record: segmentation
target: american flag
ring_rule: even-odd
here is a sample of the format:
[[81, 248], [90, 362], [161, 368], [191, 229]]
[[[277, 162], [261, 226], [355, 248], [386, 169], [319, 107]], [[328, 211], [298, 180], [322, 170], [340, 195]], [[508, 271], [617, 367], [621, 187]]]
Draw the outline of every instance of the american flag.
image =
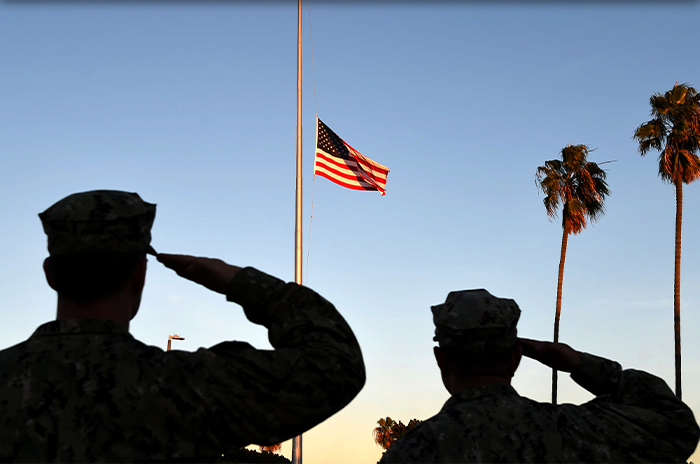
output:
[[344, 141], [319, 119], [317, 117], [317, 129], [314, 173], [326, 178], [344, 187], [357, 190], [379, 191], [385, 196], [385, 186], [389, 169], [382, 165], [362, 155]]

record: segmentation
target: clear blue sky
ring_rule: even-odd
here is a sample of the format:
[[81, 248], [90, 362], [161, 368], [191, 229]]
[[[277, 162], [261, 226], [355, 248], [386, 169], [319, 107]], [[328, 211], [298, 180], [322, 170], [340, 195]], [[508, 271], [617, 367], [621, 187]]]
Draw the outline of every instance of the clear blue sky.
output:
[[[304, 435], [304, 464], [376, 462], [381, 454], [370, 433], [380, 417], [425, 419], [436, 413], [447, 398], [434, 362], [430, 306], [442, 302], [450, 290], [484, 287], [497, 296], [514, 298], [522, 308], [521, 336], [551, 340], [561, 237], [560, 221], [549, 222], [535, 183], [535, 169], [568, 144], [589, 144], [593, 161], [618, 160], [606, 166], [611, 193], [603, 219], [568, 242], [560, 339], [576, 348], [617, 360], [625, 367], [651, 371], [673, 385], [673, 257], [675, 201], [673, 188], [657, 177], [657, 153], [641, 158], [632, 137], [635, 127], [649, 119], [649, 96], [670, 89], [676, 81], [700, 87], [698, 2], [572, 2], [320, 3], [310, 2], [317, 109], [324, 122], [361, 153], [391, 168], [386, 195], [344, 189], [319, 176], [313, 183], [314, 95], [308, 8], [304, 12], [304, 256], [307, 252], [312, 193], [314, 202], [307, 284], [335, 303], [355, 331], [365, 354], [368, 384], [347, 408]], [[158, 251], [218, 257], [236, 265], [251, 265], [286, 280], [293, 280], [296, 77], [296, 1], [268, 3], [44, 3], [0, 2], [0, 196], [3, 200], [0, 249], [0, 349], [25, 340], [37, 326], [55, 317], [55, 295], [45, 283], [41, 267], [47, 244], [37, 214], [69, 193], [95, 189], [133, 190], [158, 206], [153, 245]], [[165, 348], [169, 333], [186, 337], [175, 347], [188, 351], [227, 340], [245, 340], [260, 348], [269, 347], [264, 328], [248, 323], [239, 307], [188, 282], [151, 260], [142, 309], [130, 328], [137, 339]], [[684, 400], [700, 415], [700, 242], [700, 183], [684, 188], [682, 310]], [[518, 392], [542, 402], [550, 399], [550, 370], [526, 359], [513, 382]], [[559, 400], [574, 403], [586, 402], [591, 396], [563, 375]]]

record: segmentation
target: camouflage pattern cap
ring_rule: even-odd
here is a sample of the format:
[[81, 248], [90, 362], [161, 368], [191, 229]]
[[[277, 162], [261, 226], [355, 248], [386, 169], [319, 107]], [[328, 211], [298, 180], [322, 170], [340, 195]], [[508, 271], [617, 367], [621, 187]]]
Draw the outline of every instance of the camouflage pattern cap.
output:
[[127, 252], [145, 251], [156, 256], [155, 250], [150, 246], [151, 238], [151, 228], [155, 219], [156, 205], [145, 202], [135, 193], [107, 190], [96, 190], [73, 194], [57, 202], [39, 215], [48, 238], [48, 250], [51, 255]]
[[521, 311], [514, 300], [495, 297], [483, 289], [450, 292], [445, 303], [431, 307], [435, 328], [435, 336], [433, 340], [439, 342], [440, 346], [454, 348], [466, 354], [475, 354], [496, 353], [504, 351], [515, 345], [517, 337], [517, 324]]

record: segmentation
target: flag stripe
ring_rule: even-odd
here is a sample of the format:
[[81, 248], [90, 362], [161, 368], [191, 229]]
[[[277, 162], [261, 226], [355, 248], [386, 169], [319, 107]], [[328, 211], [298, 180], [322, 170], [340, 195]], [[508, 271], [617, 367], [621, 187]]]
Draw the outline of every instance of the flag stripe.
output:
[[333, 182], [344, 187], [351, 189], [358, 190], [374, 191], [378, 190], [369, 184], [368, 184], [362, 179], [363, 185], [356, 182], [352, 183], [348, 183], [344, 181], [327, 174], [322, 171], [317, 171], [316, 174], [320, 176], [324, 177]]
[[[353, 176], [361, 177], [358, 166], [358, 162], [353, 159], [345, 160], [334, 157], [318, 149], [316, 153], [316, 164], [323, 163], [334, 167], [346, 173], [353, 173]], [[379, 183], [386, 183], [386, 174], [377, 173], [373, 173], [372, 177]]]
[[[345, 147], [347, 148], [349, 156], [355, 159], [359, 165], [359, 174], [369, 183], [379, 190], [382, 195], [385, 195], [386, 175], [389, 173], [387, 168], [362, 155], [344, 141], [342, 141]], [[375, 174], [375, 168], [379, 171], [380, 169], [384, 178], [380, 181]]]
[[329, 174], [347, 181], [366, 182], [362, 177], [360, 177], [354, 172], [342, 169], [338, 169], [334, 166], [319, 162], [316, 167], [315, 172], [316, 173], [322, 170]]
[[375, 183], [379, 186], [383, 187], [386, 183], [386, 177], [382, 178], [367, 170], [360, 167], [358, 170], [360, 175], [368, 182], [373, 184]]
[[321, 174], [330, 180], [337, 180], [345, 184], [351, 184], [363, 187], [369, 189], [376, 190], [376, 188], [361, 177], [356, 170], [351, 169], [346, 165], [339, 165], [338, 163], [328, 162], [321, 156], [316, 159], [315, 174]]
[[366, 175], [370, 177], [374, 180], [380, 183], [386, 183], [388, 171], [378, 171], [373, 169], [365, 163], [363, 159], [355, 156], [354, 159], [355, 162], [364, 173]]

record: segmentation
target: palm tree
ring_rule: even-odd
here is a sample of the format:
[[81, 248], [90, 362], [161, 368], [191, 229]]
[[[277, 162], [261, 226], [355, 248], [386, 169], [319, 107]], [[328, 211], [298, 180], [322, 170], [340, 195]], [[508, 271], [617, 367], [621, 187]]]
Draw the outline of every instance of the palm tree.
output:
[[682, 400], [681, 381], [680, 301], [680, 278], [683, 183], [688, 184], [700, 178], [700, 160], [696, 154], [700, 149], [700, 96], [694, 88], [684, 84], [677, 84], [663, 95], [656, 93], [650, 98], [651, 112], [652, 119], [636, 128], [633, 138], [639, 143], [639, 153], [644, 157], [652, 148], [660, 152], [658, 173], [662, 180], [674, 184], [676, 197], [674, 288], [674, 316], [676, 396]]
[[[610, 193], [605, 179], [607, 174], [595, 163], [586, 160], [590, 149], [585, 145], [567, 145], [561, 152], [561, 160], [557, 159], [546, 161], [544, 166], [538, 167], [536, 175], [538, 186], [545, 193], [544, 203], [549, 219], [556, 217], [560, 204], [562, 208], [562, 221], [563, 233], [559, 269], [554, 330], [554, 342], [558, 343], [564, 267], [569, 233], [578, 234], [591, 222], [598, 220], [604, 212], [604, 199]], [[552, 380], [552, 403], [557, 404], [557, 371], [553, 369]]]
[[377, 421], [378, 427], [374, 428], [373, 433], [375, 443], [380, 446], [385, 450], [389, 449], [394, 440], [393, 434], [393, 430], [397, 423], [394, 420], [387, 416], [386, 418], [382, 418]]
[[261, 452], [263, 451], [267, 451], [272, 453], [276, 453], [280, 451], [282, 446], [281, 442], [280, 444], [275, 444], [267, 446], [263, 445], [259, 445], [259, 448]]
[[385, 450], [389, 449], [393, 442], [409, 430], [414, 427], [420, 424], [422, 421], [414, 418], [409, 421], [408, 425], [403, 424], [401, 420], [397, 422], [387, 416], [388, 417], [377, 420], [378, 426], [373, 431], [374, 440], [376, 444], [380, 446]]

